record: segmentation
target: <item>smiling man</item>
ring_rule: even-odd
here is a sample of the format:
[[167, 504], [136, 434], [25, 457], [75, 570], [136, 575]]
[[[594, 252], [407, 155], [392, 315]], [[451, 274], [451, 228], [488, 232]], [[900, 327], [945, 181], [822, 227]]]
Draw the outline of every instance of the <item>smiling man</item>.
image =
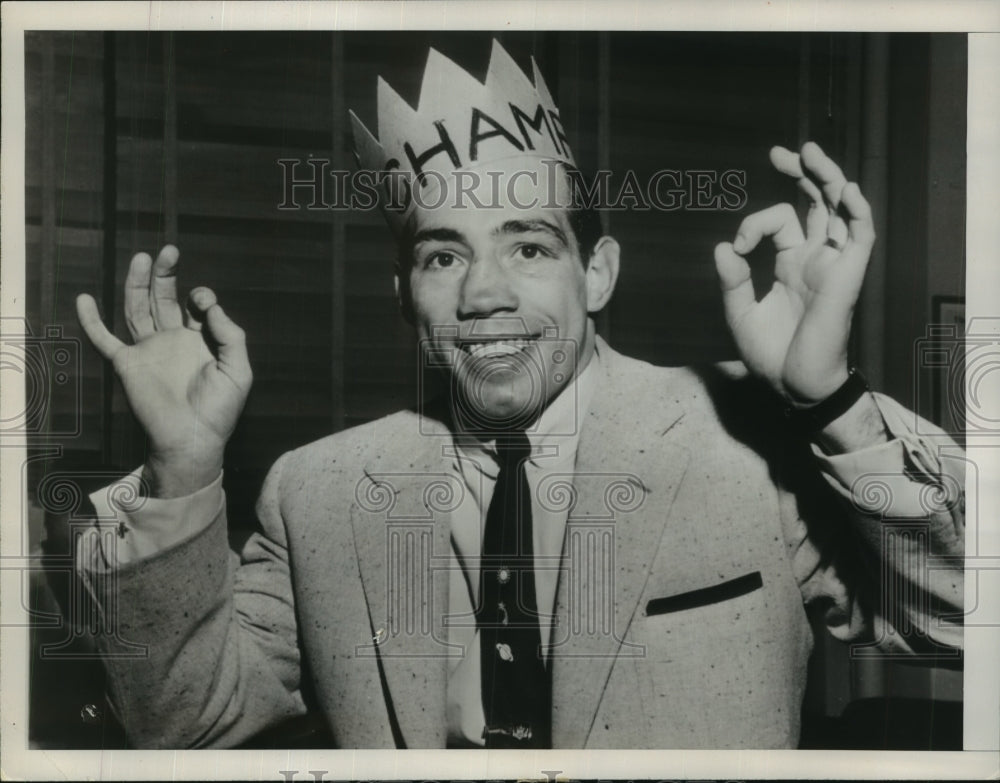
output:
[[[596, 335], [594, 317], [610, 300], [619, 271], [619, 247], [575, 196], [572, 156], [555, 105], [536, 70], [531, 80], [497, 44], [483, 84], [432, 49], [416, 110], [380, 81], [378, 138], [353, 118], [359, 165], [406, 183], [402, 200], [385, 190], [386, 217], [400, 248], [395, 282], [403, 314], [415, 328], [425, 367], [446, 377], [446, 391], [419, 406], [312, 443], [278, 459], [257, 504], [261, 527], [237, 559], [228, 549], [221, 472], [225, 447], [252, 381], [242, 333], [204, 287], [192, 290], [185, 314], [176, 300], [176, 248], [134, 257], [126, 286], [126, 318], [135, 343], [127, 347], [106, 331], [89, 296], [79, 298], [79, 318], [96, 347], [113, 363], [150, 443], [149, 460], [130, 480], [144, 478], [148, 498], [138, 511], [97, 508], [126, 521], [112, 550], [83, 551], [79, 571], [105, 612], [117, 612], [118, 638], [148, 647], [144, 661], [115, 658], [116, 639], [103, 639], [112, 701], [132, 742], [141, 747], [235, 746], [293, 716], [317, 713], [339, 747], [638, 748], [795, 747], [812, 633], [806, 611], [816, 611], [835, 637], [907, 652], [949, 651], [960, 644], [961, 570], [917, 568], [928, 555], [962, 555], [962, 461], [942, 459], [932, 439], [912, 431], [913, 415], [868, 388], [846, 360], [851, 317], [874, 238], [868, 207], [859, 190], [816, 145], [772, 151], [772, 159], [813, 201], [804, 231], [789, 205], [752, 214], [715, 254], [728, 321], [744, 362], [706, 368], [658, 368], [620, 355]], [[776, 245], [775, 285], [757, 302], [744, 257], [767, 237]], [[921, 535], [885, 537], [882, 518], [919, 526]], [[892, 487], [886, 504], [865, 488], [873, 475]]]
[[[442, 364], [451, 374], [465, 428], [488, 430], [530, 427], [548, 404], [590, 361], [595, 345], [594, 316], [611, 297], [618, 270], [618, 245], [611, 237], [601, 237], [584, 255], [566, 209], [543, 204], [537, 194], [511, 192], [490, 210], [473, 209], [460, 197], [448, 208], [426, 209], [417, 207], [411, 219], [414, 230], [402, 239], [404, 251], [397, 275], [397, 291], [408, 301], [406, 309], [426, 350], [442, 358]], [[508, 183], [517, 172], [530, 171], [536, 181], [550, 173], [559, 178], [552, 188], [544, 183], [528, 186], [539, 193], [555, 192], [559, 203], [567, 203], [569, 183], [561, 170], [541, 171], [537, 160], [515, 158], [492, 170]], [[483, 190], [493, 185], [482, 179]], [[469, 196], [481, 204], [474, 190]]]

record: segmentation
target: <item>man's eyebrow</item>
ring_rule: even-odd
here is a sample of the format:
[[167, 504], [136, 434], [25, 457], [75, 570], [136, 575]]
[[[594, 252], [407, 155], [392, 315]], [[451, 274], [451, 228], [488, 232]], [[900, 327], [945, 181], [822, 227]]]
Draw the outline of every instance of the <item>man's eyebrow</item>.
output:
[[534, 219], [530, 220], [514, 220], [506, 221], [493, 232], [496, 234], [514, 234], [541, 231], [551, 235], [565, 246], [569, 248], [569, 245], [566, 234], [555, 224], [543, 219]]
[[461, 232], [445, 227], [439, 228], [430, 228], [422, 229], [416, 232], [413, 237], [413, 245], [426, 241], [457, 242], [465, 242], [465, 237]]

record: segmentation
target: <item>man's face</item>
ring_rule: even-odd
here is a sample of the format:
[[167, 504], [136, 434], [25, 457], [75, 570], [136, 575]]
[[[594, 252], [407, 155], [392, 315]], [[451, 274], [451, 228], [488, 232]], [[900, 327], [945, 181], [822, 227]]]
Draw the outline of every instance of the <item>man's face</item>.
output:
[[565, 208], [552, 206], [542, 181], [536, 187], [527, 176], [519, 178], [513, 195], [506, 191], [507, 177], [502, 177], [499, 200], [496, 185], [485, 178], [476, 190], [480, 203], [497, 204], [497, 208], [474, 208], [471, 198], [450, 198], [438, 209], [417, 209], [414, 215], [412, 262], [408, 278], [414, 324], [427, 353], [425, 359], [450, 371], [456, 412], [474, 429], [498, 429], [528, 426], [589, 360], [594, 347], [594, 329], [587, 312], [595, 308], [592, 277], [583, 262]]

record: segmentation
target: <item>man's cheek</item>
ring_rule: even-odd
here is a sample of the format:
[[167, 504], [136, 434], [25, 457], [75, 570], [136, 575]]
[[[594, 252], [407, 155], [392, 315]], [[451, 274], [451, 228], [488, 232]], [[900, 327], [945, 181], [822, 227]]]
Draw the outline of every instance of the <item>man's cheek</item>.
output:
[[424, 296], [413, 296], [413, 311], [418, 334], [423, 339], [440, 339], [442, 328], [446, 327], [448, 323], [454, 323], [454, 317], [448, 315], [447, 311], [443, 311], [441, 307], [437, 305], [432, 297]]
[[430, 281], [422, 279], [413, 284], [412, 295], [414, 309], [420, 319], [436, 324], [445, 323], [453, 321], [457, 307], [457, 291], [455, 283], [447, 280], [437, 281]]

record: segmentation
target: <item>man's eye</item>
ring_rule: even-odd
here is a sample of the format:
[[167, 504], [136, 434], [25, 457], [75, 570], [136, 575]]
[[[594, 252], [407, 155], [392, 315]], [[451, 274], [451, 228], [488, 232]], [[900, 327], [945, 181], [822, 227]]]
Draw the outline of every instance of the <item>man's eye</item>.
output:
[[427, 257], [424, 264], [426, 268], [432, 268], [446, 269], [454, 266], [458, 259], [452, 252], [435, 252]]
[[544, 248], [535, 244], [525, 244], [518, 247], [518, 251], [523, 258], [527, 260], [533, 260], [537, 258], [549, 255]]

